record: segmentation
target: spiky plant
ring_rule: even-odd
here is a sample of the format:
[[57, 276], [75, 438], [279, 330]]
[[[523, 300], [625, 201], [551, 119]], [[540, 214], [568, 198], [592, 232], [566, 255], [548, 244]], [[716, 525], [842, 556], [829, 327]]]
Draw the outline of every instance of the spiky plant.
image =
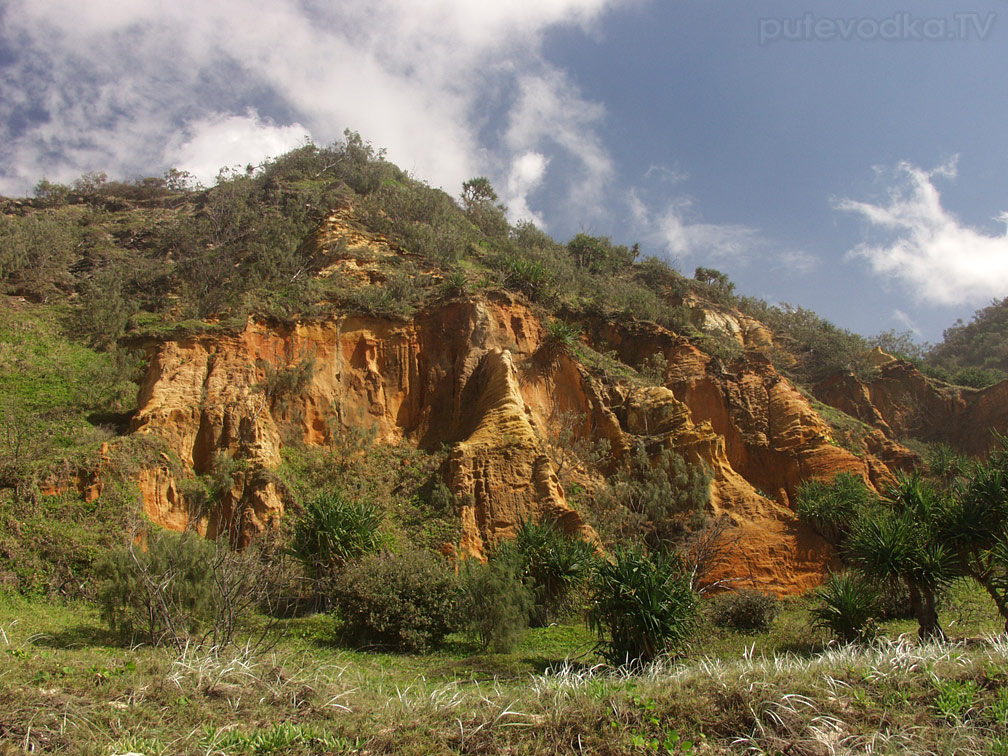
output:
[[295, 524], [291, 547], [292, 554], [302, 561], [315, 578], [319, 579], [340, 568], [351, 560], [376, 549], [381, 543], [380, 529], [382, 517], [376, 506], [369, 502], [352, 500], [342, 490], [327, 490], [317, 495], [305, 505], [304, 512]]
[[521, 523], [515, 541], [515, 547], [522, 560], [525, 572], [533, 584], [536, 596], [531, 621], [534, 626], [543, 626], [556, 619], [563, 611], [572, 593], [585, 583], [595, 563], [596, 557], [594, 547], [583, 540], [564, 535], [554, 523], [545, 522], [537, 524], [527, 520]]
[[828, 580], [815, 591], [816, 604], [811, 610], [815, 626], [829, 630], [841, 641], [847, 643], [863, 641], [870, 638], [874, 629], [872, 622], [877, 613], [879, 596], [874, 587], [864, 579], [850, 572], [832, 573]]
[[593, 577], [591, 603], [587, 616], [588, 625], [599, 637], [598, 649], [614, 665], [630, 665], [649, 662], [663, 652], [679, 650], [693, 633], [696, 623], [699, 597], [690, 587], [689, 578], [678, 555], [660, 552], [650, 555], [636, 545], [615, 550], [611, 561], [600, 561]]
[[908, 591], [912, 610], [919, 624], [919, 636], [925, 640], [944, 636], [938, 620], [936, 593], [957, 575], [951, 549], [941, 538], [940, 529], [946, 515], [946, 503], [935, 490], [917, 474], [898, 473], [885, 498], [886, 507], [860, 519], [852, 529], [847, 542], [847, 550], [852, 562], [868, 577], [877, 581], [903, 581]]

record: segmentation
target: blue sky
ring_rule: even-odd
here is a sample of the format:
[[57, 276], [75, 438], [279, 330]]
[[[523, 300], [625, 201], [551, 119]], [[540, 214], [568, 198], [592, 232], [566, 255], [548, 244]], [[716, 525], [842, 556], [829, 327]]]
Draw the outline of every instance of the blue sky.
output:
[[380, 0], [355, 4], [320, 0], [135, 2], [131, 0], [36, 0], [0, 5], [0, 194], [25, 195], [41, 177], [68, 181], [85, 172], [102, 169], [117, 178], [161, 173], [171, 165], [191, 170], [209, 184], [221, 166], [256, 162], [310, 139], [323, 144], [354, 128], [405, 168], [454, 194], [468, 176], [489, 175], [514, 217], [532, 218], [562, 241], [581, 230], [641, 244], [645, 253], [667, 258], [688, 274], [699, 264], [727, 272], [742, 293], [812, 308], [838, 324], [864, 334], [911, 329], [932, 342], [956, 319], [1008, 294], [1008, 138], [1008, 4], [1001, 0], [902, 3], [733, 0], [522, 0], [486, 6], [465, 0]]

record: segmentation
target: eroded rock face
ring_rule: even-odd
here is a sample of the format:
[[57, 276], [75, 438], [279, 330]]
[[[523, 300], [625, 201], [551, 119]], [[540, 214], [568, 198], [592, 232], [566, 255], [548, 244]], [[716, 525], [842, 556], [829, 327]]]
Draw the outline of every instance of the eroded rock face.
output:
[[[607, 439], [616, 458], [642, 440], [649, 449], [670, 448], [712, 471], [710, 515], [729, 517], [736, 554], [718, 576], [756, 581], [760, 588], [783, 594], [799, 593], [820, 582], [833, 556], [827, 544], [796, 521], [791, 505], [796, 486], [807, 477], [831, 478], [838, 471], [853, 471], [876, 485], [889, 474], [888, 461], [898, 460], [902, 449], [882, 433], [870, 440], [876, 450], [860, 458], [837, 446], [809, 401], [754, 350], [727, 370], [684, 340], [654, 326], [598, 324], [590, 337], [603, 349], [615, 349], [624, 362], [637, 366], [657, 351], [666, 358], [665, 386], [644, 386], [625, 381], [601, 382], [565, 353], [543, 349], [543, 324], [523, 302], [499, 293], [484, 299], [441, 303], [407, 320], [350, 316], [286, 327], [251, 321], [241, 333], [227, 337], [201, 336], [154, 344], [133, 430], [160, 436], [188, 469], [207, 473], [228, 458], [236, 462], [228, 490], [199, 526], [211, 538], [226, 532], [240, 545], [281, 518], [285, 504], [266, 472], [279, 463], [283, 434], [295, 433], [305, 444], [325, 444], [338, 426], [372, 428], [379, 442], [451, 447], [444, 476], [460, 502], [462, 552], [481, 557], [489, 545], [511, 536], [524, 518], [556, 520], [565, 531], [596, 542], [596, 534], [568, 504], [544, 442], [559, 414], [577, 416], [581, 435]], [[144, 471], [140, 480], [149, 517], [167, 527], [182, 528], [190, 514], [168, 467]], [[743, 317], [736, 334], [743, 344], [763, 344], [769, 336]]]
[[669, 388], [654, 386], [635, 389], [624, 399], [625, 415], [621, 415], [628, 434], [677, 451], [689, 462], [703, 464], [711, 474], [710, 513], [714, 518], [727, 517], [732, 524], [723, 537], [732, 544], [732, 557], [709, 577], [715, 580], [724, 579], [787, 595], [799, 594], [821, 583], [824, 569], [833, 562], [832, 549], [822, 538], [798, 522], [790, 508], [763, 493], [734, 466], [727, 450], [725, 436], [719, 433], [709, 419], [704, 419]]
[[952, 386], [929, 379], [908, 362], [890, 358], [876, 360], [877, 375], [866, 383], [849, 373], [831, 377], [818, 385], [815, 392], [819, 399], [877, 428], [890, 440], [912, 435], [925, 440], [947, 442], [966, 453], [979, 456], [987, 452], [995, 441], [994, 432], [1004, 434], [1008, 429], [1008, 380], [980, 390]]
[[[175, 452], [183, 465], [200, 474], [214, 469], [226, 457], [241, 462], [220, 507], [198, 525], [210, 537], [228, 528], [239, 545], [283, 515], [283, 502], [274, 485], [260, 472], [279, 465], [282, 432], [297, 432], [306, 444], [326, 443], [335, 425], [371, 428], [380, 443], [410, 442], [428, 448], [444, 443], [458, 445], [452, 457], [459, 495], [474, 498], [473, 509], [463, 510], [463, 543], [474, 553], [481, 553], [483, 543], [501, 538], [524, 516], [549, 517], [562, 523], [565, 529], [595, 537], [567, 505], [532, 424], [536, 419], [524, 402], [512, 358], [503, 345], [529, 357], [539, 345], [541, 326], [522, 304], [501, 295], [488, 301], [449, 303], [422, 313], [410, 322], [352, 316], [291, 327], [275, 327], [252, 320], [240, 334], [227, 337], [194, 337], [154, 345], [132, 430], [157, 435]], [[182, 528], [190, 517], [168, 468], [144, 471], [140, 480], [148, 516], [167, 527]], [[533, 380], [526, 386], [548, 416], [554, 403], [542, 382]], [[459, 472], [462, 459], [469, 459], [471, 483]], [[311, 366], [300, 383], [294, 378], [309, 361]], [[570, 390], [562, 393], [570, 400], [579, 392]], [[288, 396], [282, 388], [294, 385]]]
[[522, 521], [546, 519], [557, 522], [565, 532], [597, 543], [597, 536], [568, 505], [541, 438], [535, 430], [532, 408], [526, 404], [519, 388], [518, 374], [510, 352], [494, 349], [483, 356], [465, 387], [463, 428], [472, 428], [465, 440], [455, 445], [448, 460], [450, 486], [462, 499], [462, 547], [469, 555], [482, 556], [485, 545], [513, 536]]

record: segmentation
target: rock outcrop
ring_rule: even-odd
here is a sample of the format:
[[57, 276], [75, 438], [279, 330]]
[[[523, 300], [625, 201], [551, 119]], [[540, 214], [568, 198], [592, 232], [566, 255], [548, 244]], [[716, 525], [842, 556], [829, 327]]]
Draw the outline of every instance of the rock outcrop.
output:
[[948, 385], [928, 378], [910, 363], [882, 355], [877, 356], [875, 364], [878, 374], [864, 382], [851, 373], [834, 376], [820, 383], [814, 391], [819, 399], [876, 428], [889, 440], [912, 436], [923, 440], [947, 442], [966, 454], [981, 455], [987, 452], [995, 441], [995, 433], [1008, 433], [1008, 380], [980, 390]]
[[[463, 522], [468, 524], [462, 540], [476, 554], [485, 542], [497, 540], [523, 516], [556, 518], [566, 529], [594, 536], [566, 504], [533, 426], [549, 413], [542, 396], [535, 396], [541, 408], [539, 421], [525, 404], [508, 347], [528, 358], [540, 344], [540, 325], [524, 305], [504, 295], [487, 301], [451, 302], [422, 313], [410, 321], [352, 316], [282, 327], [251, 320], [239, 335], [197, 336], [150, 345], [150, 365], [133, 423], [133, 432], [154, 434], [163, 440], [185, 466], [197, 473], [211, 472], [223, 460], [238, 461], [221, 508], [200, 523], [200, 529], [213, 537], [227, 525], [240, 545], [281, 516], [285, 507], [279, 493], [263, 472], [279, 464], [282, 433], [295, 433], [307, 444], [326, 443], [335, 427], [365, 427], [382, 443], [408, 442], [430, 449], [442, 443], [457, 445], [451, 457], [458, 493], [473, 509], [463, 511]], [[155, 522], [178, 529], [191, 516], [168, 467], [145, 471], [140, 480], [147, 513]], [[526, 390], [541, 394], [542, 387], [534, 382]], [[469, 478], [461, 472], [468, 459]]]
[[[607, 439], [616, 459], [641, 440], [650, 451], [668, 447], [711, 470], [710, 516], [728, 518], [736, 552], [718, 576], [756, 582], [762, 589], [793, 595], [817, 584], [834, 556], [826, 543], [796, 521], [791, 504], [800, 481], [850, 470], [879, 486], [904, 450], [880, 432], [860, 457], [838, 446], [807, 397], [776, 372], [768, 360], [752, 348], [728, 367], [655, 325], [597, 323], [587, 338], [602, 351], [615, 350], [622, 362], [637, 366], [659, 351], [666, 363], [665, 386], [594, 376], [566, 350], [544, 342], [544, 325], [526, 303], [509, 295], [494, 292], [486, 297], [438, 303], [407, 320], [349, 315], [286, 326], [251, 320], [241, 332], [227, 336], [195, 336], [149, 344], [150, 360], [132, 430], [159, 436], [187, 468], [201, 474], [227, 465], [229, 485], [213, 512], [205, 513], [199, 527], [211, 538], [226, 532], [240, 545], [281, 518], [285, 503], [268, 472], [279, 463], [282, 440], [292, 435], [307, 444], [325, 444], [338, 427], [366, 427], [380, 443], [408, 443], [429, 449], [445, 443], [450, 449], [444, 475], [459, 503], [461, 524], [458, 544], [467, 555], [482, 556], [489, 545], [512, 535], [523, 518], [556, 520], [566, 532], [597, 542], [596, 534], [568, 504], [545, 443], [558, 416], [576, 417], [580, 435]], [[167, 527], [182, 528], [191, 516], [181, 484], [167, 466], [143, 471], [140, 481], [149, 517]], [[740, 316], [724, 327], [745, 347], [766, 347], [771, 337], [755, 322]]]

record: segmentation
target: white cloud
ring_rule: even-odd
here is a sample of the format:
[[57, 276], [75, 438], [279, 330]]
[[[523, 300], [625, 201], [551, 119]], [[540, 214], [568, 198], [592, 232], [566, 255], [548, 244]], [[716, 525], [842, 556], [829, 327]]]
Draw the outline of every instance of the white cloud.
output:
[[582, 217], [596, 217], [604, 210], [605, 189], [613, 174], [612, 160], [599, 135], [598, 127], [605, 115], [602, 105], [584, 100], [576, 87], [563, 71], [546, 66], [535, 72], [520, 76], [517, 81], [518, 96], [510, 111], [505, 141], [512, 153], [525, 151], [528, 145], [535, 145], [545, 150], [558, 147], [573, 160], [577, 167], [568, 174], [569, 202]]
[[900, 323], [903, 327], [910, 331], [919, 339], [923, 339], [923, 334], [917, 326], [912, 317], [899, 308], [893, 309], [892, 318]]
[[[570, 189], [568, 204], [596, 207], [612, 163], [597, 133], [605, 110], [584, 98], [571, 78], [546, 61], [542, 51], [544, 31], [555, 25], [595, 26], [607, 10], [636, 0], [517, 0], [505, 3], [474, 3], [469, 0], [377, 0], [368, 3], [279, 0], [266, 4], [253, 0], [174, 0], [170, 3], [115, 0], [33, 0], [6, 7], [0, 40], [14, 55], [0, 82], [0, 193], [25, 193], [43, 175], [65, 181], [89, 170], [105, 170], [118, 177], [162, 171], [182, 156], [215, 175], [213, 139], [245, 135], [239, 162], [255, 162], [307, 132], [322, 143], [338, 138], [346, 127], [356, 130], [404, 168], [455, 195], [463, 180], [482, 173], [501, 185], [510, 181], [516, 164], [527, 154], [543, 155], [543, 169], [563, 166]], [[544, 178], [515, 187], [514, 208], [533, 216], [527, 197]], [[235, 160], [221, 148], [217, 168]], [[491, 124], [505, 123], [503, 133]]]
[[662, 248], [669, 257], [688, 265], [730, 265], [738, 269], [754, 263], [767, 264], [796, 273], [809, 273], [818, 263], [817, 258], [804, 251], [782, 247], [766, 237], [760, 229], [740, 224], [712, 224], [697, 220], [692, 201], [687, 197], [680, 197], [666, 204], [663, 210], [654, 211], [636, 190], [629, 195], [630, 210], [638, 232], [644, 241]]
[[185, 141], [181, 141], [181, 135], [175, 137], [164, 152], [163, 163], [190, 172], [203, 185], [212, 185], [221, 167], [243, 167], [247, 164], [257, 165], [263, 158], [278, 156], [302, 144], [308, 135], [306, 129], [299, 124], [279, 126], [261, 118], [251, 109], [244, 117], [216, 114], [188, 125], [184, 131]]
[[528, 195], [541, 184], [549, 161], [547, 157], [541, 153], [530, 151], [519, 156], [512, 164], [507, 183], [507, 195], [505, 199], [511, 220], [532, 220], [540, 229], [545, 229], [546, 225], [542, 218], [528, 207]]
[[[897, 166], [895, 182], [890, 188], [887, 201], [874, 203], [843, 199], [834, 203], [837, 209], [860, 215], [876, 230], [888, 237], [880, 242], [865, 242], [849, 252], [850, 256], [866, 259], [875, 272], [896, 278], [913, 287], [923, 300], [946, 305], [977, 303], [1008, 295], [1008, 233], [990, 233], [966, 225], [942, 206], [940, 194], [932, 181], [935, 177], [956, 178], [955, 161], [929, 171], [923, 170], [904, 161]], [[1008, 225], [1008, 212], [996, 219]]]

